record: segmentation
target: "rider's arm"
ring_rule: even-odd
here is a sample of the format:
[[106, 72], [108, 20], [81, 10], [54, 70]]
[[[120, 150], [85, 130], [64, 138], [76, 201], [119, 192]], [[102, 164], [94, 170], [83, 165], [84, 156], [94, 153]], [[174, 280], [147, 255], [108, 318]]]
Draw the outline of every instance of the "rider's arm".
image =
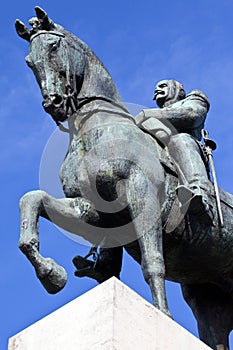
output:
[[185, 129], [191, 129], [196, 128], [202, 124], [205, 120], [209, 107], [208, 100], [202, 92], [202, 94], [198, 91], [193, 91], [183, 100], [175, 103], [168, 107], [161, 108], [147, 109], [142, 110], [136, 117], [136, 123], [140, 126], [143, 122], [149, 118], [155, 118], [165, 122], [167, 121], [166, 125], [168, 126], [169, 122], [174, 127], [180, 130]]

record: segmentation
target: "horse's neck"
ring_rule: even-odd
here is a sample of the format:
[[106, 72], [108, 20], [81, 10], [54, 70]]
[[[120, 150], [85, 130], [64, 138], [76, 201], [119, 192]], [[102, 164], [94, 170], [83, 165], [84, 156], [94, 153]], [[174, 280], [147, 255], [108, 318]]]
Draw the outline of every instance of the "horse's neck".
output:
[[85, 65], [84, 72], [79, 71], [80, 67], [79, 65], [76, 66], [74, 61], [74, 65], [78, 71], [74, 71], [73, 75], [77, 74], [78, 86], [81, 82], [81, 84], [77, 90], [78, 95], [77, 97], [81, 100], [85, 98], [97, 97], [99, 96], [108, 99], [117, 103], [122, 103], [121, 98], [113, 81], [111, 76], [103, 64], [99, 59], [89, 47], [89, 46], [76, 36], [68, 31], [60, 25], [56, 25], [57, 31], [62, 33], [68, 38], [68, 42], [72, 43], [72, 47], [76, 46], [77, 52], [81, 53], [85, 61]]
[[102, 97], [117, 103], [122, 103], [121, 98], [113, 81], [111, 76], [100, 60], [96, 57], [94, 53], [89, 49], [87, 55], [86, 63], [85, 67], [83, 83], [80, 91], [78, 95], [79, 99], [85, 98]]
[[[77, 89], [77, 102], [78, 109], [75, 115], [69, 119], [69, 129], [71, 140], [85, 123], [89, 127], [97, 126], [107, 122], [120, 122], [129, 121], [133, 123], [132, 117], [124, 106], [120, 96], [111, 76], [103, 64], [89, 47], [81, 40], [72, 34], [68, 32], [63, 28], [59, 26], [60, 30], [66, 35], [76, 48], [78, 53], [75, 57], [73, 68], [73, 75], [77, 77], [76, 87]], [[80, 53], [85, 62], [83, 71], [80, 70], [80, 65], [75, 63], [80, 55]], [[104, 111], [104, 115], [100, 114]]]
[[118, 103], [109, 101], [104, 98], [98, 98], [91, 100], [90, 99], [85, 101], [84, 105], [79, 108], [73, 116], [68, 119], [70, 138], [71, 141], [75, 135], [79, 137], [84, 133], [86, 133], [93, 129], [98, 128], [104, 130], [106, 130], [107, 125], [120, 124], [135, 124], [133, 117], [123, 105], [122, 103]]

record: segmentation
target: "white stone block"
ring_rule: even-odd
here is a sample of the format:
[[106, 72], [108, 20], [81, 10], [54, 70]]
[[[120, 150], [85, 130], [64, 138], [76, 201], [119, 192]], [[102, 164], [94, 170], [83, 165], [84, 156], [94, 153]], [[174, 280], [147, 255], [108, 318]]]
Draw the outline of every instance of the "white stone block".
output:
[[9, 339], [9, 345], [8, 350], [177, 350], [210, 350], [210, 348], [175, 322], [170, 319], [116, 278], [112, 278], [67, 304]]

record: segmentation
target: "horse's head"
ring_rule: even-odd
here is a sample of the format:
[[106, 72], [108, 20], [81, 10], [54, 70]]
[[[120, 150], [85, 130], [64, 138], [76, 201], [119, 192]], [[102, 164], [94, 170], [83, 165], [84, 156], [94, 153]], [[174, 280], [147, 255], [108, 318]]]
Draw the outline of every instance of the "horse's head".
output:
[[20, 21], [16, 19], [16, 30], [19, 36], [30, 42], [30, 52], [26, 59], [27, 64], [33, 71], [41, 90], [43, 97], [43, 107], [53, 118], [56, 122], [63, 121], [77, 109], [77, 95], [81, 88], [84, 73], [85, 61], [81, 46], [75, 45], [71, 38], [70, 33], [66, 32], [64, 28], [54, 23], [40, 7], [35, 8], [37, 17], [31, 19], [29, 23], [32, 27], [31, 31]]

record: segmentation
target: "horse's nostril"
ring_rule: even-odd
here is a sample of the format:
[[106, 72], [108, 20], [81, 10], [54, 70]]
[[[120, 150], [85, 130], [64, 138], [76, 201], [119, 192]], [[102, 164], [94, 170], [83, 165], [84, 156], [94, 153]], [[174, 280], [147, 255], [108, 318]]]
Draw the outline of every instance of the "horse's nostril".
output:
[[49, 101], [45, 99], [44, 100], [42, 103], [42, 104], [45, 109], [49, 107], [51, 104], [50, 102], [49, 104]]
[[53, 99], [53, 105], [56, 106], [60, 106], [62, 102], [63, 101], [61, 96], [57, 95], [59, 96], [55, 96]]

